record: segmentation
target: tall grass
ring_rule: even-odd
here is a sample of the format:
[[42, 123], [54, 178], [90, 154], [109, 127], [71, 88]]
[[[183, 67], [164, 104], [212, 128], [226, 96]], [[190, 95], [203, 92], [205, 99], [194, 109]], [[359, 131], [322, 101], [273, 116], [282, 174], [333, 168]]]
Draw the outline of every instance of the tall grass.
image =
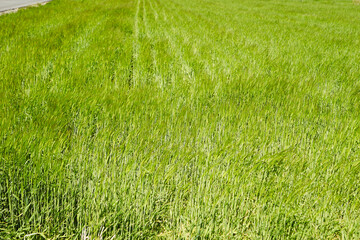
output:
[[359, 195], [360, 173], [360, 84], [360, 11], [351, 1], [219, 0], [55, 0], [46, 5], [0, 16], [0, 142], [0, 238], [53, 239], [150, 239], [360, 239], [360, 200]]

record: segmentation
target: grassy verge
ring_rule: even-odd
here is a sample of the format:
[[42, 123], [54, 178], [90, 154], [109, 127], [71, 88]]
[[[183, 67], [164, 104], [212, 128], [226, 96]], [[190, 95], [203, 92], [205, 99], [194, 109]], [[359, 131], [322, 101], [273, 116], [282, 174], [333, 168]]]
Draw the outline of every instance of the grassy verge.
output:
[[129, 239], [163, 238], [168, 239], [356, 239], [360, 237], [359, 158], [360, 144], [360, 41], [359, 8], [350, 1], [312, 1], [154, 0], [80, 0], [55, 0], [44, 6], [22, 10], [16, 13], [0, 16], [0, 158], [0, 238], [11, 239], [33, 234], [28, 238], [75, 239], [79, 237]]

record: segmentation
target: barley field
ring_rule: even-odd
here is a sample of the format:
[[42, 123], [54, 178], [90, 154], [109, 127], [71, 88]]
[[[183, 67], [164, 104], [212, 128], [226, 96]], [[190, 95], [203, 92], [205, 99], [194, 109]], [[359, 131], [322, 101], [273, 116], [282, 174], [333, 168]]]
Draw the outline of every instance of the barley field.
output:
[[54, 0], [47, 4], [0, 16], [0, 239], [360, 239], [360, 7], [351, 0], [64, 0]]

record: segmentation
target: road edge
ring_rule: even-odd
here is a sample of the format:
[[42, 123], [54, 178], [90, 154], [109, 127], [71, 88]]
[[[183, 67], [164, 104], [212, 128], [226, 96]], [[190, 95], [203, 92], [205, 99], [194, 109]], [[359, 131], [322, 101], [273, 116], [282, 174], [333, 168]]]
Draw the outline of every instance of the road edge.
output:
[[39, 5], [42, 6], [50, 2], [52, 0], [42, 0], [44, 1], [39, 1], [35, 3], [33, 3], [26, 5], [21, 5], [17, 7], [11, 8], [4, 10], [0, 10], [0, 16], [6, 14], [12, 13], [16, 13], [19, 9], [23, 9], [25, 8], [39, 6]]

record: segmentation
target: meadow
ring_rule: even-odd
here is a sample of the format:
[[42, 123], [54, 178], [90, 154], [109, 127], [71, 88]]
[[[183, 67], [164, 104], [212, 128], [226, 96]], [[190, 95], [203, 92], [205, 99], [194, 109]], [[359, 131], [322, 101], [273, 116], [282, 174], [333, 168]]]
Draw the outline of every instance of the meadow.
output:
[[360, 6], [348, 0], [56, 0], [47, 4], [0, 16], [0, 239], [360, 239]]

